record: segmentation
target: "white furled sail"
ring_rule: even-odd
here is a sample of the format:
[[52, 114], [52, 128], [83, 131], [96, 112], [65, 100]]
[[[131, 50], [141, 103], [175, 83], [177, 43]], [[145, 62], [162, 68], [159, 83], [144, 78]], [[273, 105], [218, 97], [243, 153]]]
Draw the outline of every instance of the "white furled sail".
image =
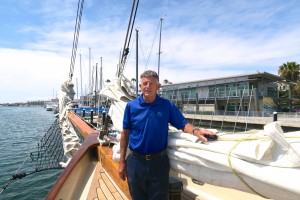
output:
[[120, 78], [116, 78], [111, 81], [111, 82], [107, 84], [106, 88], [102, 89], [100, 92], [101, 95], [106, 97], [110, 99], [111, 100], [111, 104], [108, 115], [110, 116], [114, 125], [114, 128], [119, 132], [123, 131], [122, 130], [122, 124], [124, 111], [126, 106], [127, 102], [134, 98], [133, 87], [129, 80], [122, 76]]
[[68, 119], [67, 116], [67, 111], [71, 109], [72, 107], [72, 101], [74, 98], [75, 93], [74, 88], [73, 90], [74, 84], [70, 81], [72, 80], [67, 80], [62, 84], [61, 89], [61, 95], [59, 101], [59, 115], [61, 131], [63, 143], [64, 150], [64, 154], [68, 159], [66, 163], [60, 162], [62, 163], [60, 163], [62, 167], [66, 167], [69, 162], [78, 150], [80, 146], [79, 139], [71, 123]]
[[231, 134], [226, 134], [219, 136], [218, 141], [206, 143], [201, 143], [193, 142], [189, 139], [190, 135], [183, 133], [169, 133], [169, 143], [168, 154], [170, 158], [171, 167], [176, 171], [192, 178], [209, 184], [231, 188], [260, 195], [267, 198], [293, 200], [299, 199], [300, 188], [296, 186], [300, 184], [300, 179], [294, 177], [300, 177], [300, 131], [294, 132], [283, 133], [278, 121], [272, 123], [265, 125], [264, 130], [254, 131], [249, 133]]

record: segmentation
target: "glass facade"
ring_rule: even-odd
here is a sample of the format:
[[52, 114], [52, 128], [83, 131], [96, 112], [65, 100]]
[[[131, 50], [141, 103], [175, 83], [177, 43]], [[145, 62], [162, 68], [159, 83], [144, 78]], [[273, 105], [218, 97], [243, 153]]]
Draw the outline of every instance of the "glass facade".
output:
[[196, 99], [196, 89], [194, 88], [192, 89], [188, 89], [180, 90], [174, 91], [176, 90], [163, 91], [162, 93], [162, 97], [163, 97], [170, 100], [181, 100], [182, 98], [186, 100], [191, 99]]
[[249, 85], [251, 85], [247, 82], [244, 82], [240, 83], [234, 83], [223, 85], [225, 84], [220, 85], [210, 86], [209, 89], [209, 97], [220, 97], [218, 98], [227, 97], [238, 97], [240, 96], [240, 92], [243, 96], [246, 96], [251, 95], [251, 90], [250, 92]]
[[[209, 86], [208, 89], [208, 98], [212, 98], [219, 97], [217, 98], [234, 97], [239, 97], [240, 95], [247, 96], [251, 95], [251, 89], [253, 88], [257, 88], [257, 84], [255, 84], [247, 82], [243, 82], [239, 83], [236, 83], [224, 84]], [[181, 100], [182, 98], [186, 100], [191, 99], [196, 99], [196, 88], [189, 88], [174, 91], [176, 90], [163, 91], [162, 93], [162, 97], [172, 100]]]
[[[186, 105], [194, 105], [211, 104], [214, 106], [214, 110], [219, 111], [238, 112], [236, 111], [244, 112], [251, 111], [254, 109], [259, 111], [261, 109], [260, 100], [264, 97], [269, 97], [273, 98], [278, 97], [278, 92], [276, 82], [281, 79], [274, 77], [269, 78], [267, 73], [266, 75], [255, 74], [255, 76], [242, 77], [231, 77], [227, 79], [216, 79], [214, 80], [184, 83], [180, 85], [169, 85], [163, 88], [161, 96], [172, 101], [181, 108], [185, 108], [187, 111], [192, 109]], [[198, 102], [195, 101], [197, 96], [199, 97]]]

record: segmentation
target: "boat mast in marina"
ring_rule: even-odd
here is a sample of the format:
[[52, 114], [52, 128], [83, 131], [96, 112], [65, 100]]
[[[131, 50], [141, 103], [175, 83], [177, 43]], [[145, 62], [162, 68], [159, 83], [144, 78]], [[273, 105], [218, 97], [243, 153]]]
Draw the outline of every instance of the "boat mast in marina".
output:
[[136, 82], [135, 80], [136, 86], [136, 96], [138, 96], [139, 87], [138, 86], [138, 63], [139, 65], [138, 61], [139, 57], [138, 52], [138, 38], [139, 40], [138, 32], [139, 32], [137, 28], [136, 30]]
[[158, 73], [157, 71], [158, 75], [159, 77], [160, 75], [160, 56], [162, 52], [161, 51], [161, 38], [162, 28], [162, 24], [163, 18], [160, 18], [160, 31], [159, 44], [158, 59]]

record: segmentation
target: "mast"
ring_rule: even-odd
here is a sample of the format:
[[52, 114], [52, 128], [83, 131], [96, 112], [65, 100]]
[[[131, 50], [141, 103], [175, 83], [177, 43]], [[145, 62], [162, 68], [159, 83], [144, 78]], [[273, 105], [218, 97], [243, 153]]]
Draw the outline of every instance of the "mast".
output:
[[81, 63], [82, 65], [81, 58], [81, 53], [80, 55], [80, 81], [81, 83], [80, 82], [81, 86], [80, 100], [80, 104], [82, 104], [81, 99], [81, 98], [83, 94], [82, 80], [82, 67]]
[[77, 99], [78, 101], [78, 78], [76, 78], [76, 87]]
[[89, 92], [88, 90], [89, 94], [93, 92], [90, 91], [92, 91], [91, 88], [91, 72], [92, 74], [91, 69], [91, 48], [89, 48], [89, 87], [88, 85], [89, 89]]
[[97, 105], [98, 109], [98, 116], [100, 116], [100, 102], [102, 102], [102, 98], [100, 94], [100, 92], [102, 89], [102, 83], [103, 79], [102, 72], [102, 57], [100, 57], [100, 68], [99, 72], [100, 70], [99, 74], [100, 72], [99, 79], [100, 79], [99, 82], [99, 92], [98, 103], [98, 107]]
[[158, 59], [158, 77], [160, 74], [160, 54], [162, 53], [161, 50], [161, 38], [162, 28], [162, 24], [163, 18], [160, 18], [160, 33], [159, 44]]
[[103, 90], [102, 89], [103, 76], [102, 73], [102, 57], [100, 57], [100, 76], [99, 87], [99, 91]]
[[138, 29], [136, 29], [136, 96], [138, 96]]
[[98, 67], [98, 63], [96, 63], [95, 76], [96, 76], [95, 79], [95, 103], [94, 101], [95, 108], [97, 105], [97, 97], [98, 83], [98, 69], [97, 71]]

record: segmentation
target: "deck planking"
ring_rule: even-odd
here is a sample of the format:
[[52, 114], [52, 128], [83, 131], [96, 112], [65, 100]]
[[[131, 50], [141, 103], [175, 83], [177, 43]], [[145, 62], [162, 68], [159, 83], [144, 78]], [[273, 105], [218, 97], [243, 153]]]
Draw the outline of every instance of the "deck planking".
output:
[[[132, 198], [128, 198], [129, 193], [127, 183], [126, 181], [120, 181], [118, 178], [119, 184], [116, 183], [117, 173], [118, 163], [113, 162], [110, 158], [112, 155], [112, 150], [108, 147], [98, 147], [98, 153], [100, 153], [99, 159], [102, 162], [98, 162], [95, 172], [90, 191], [89, 190], [88, 200], [129, 200]], [[181, 200], [200, 200], [200, 198], [195, 194], [187, 190], [183, 190], [181, 194]], [[105, 171], [104, 167], [108, 169], [110, 171]], [[124, 194], [124, 188], [126, 192]]]
[[91, 185], [87, 200], [129, 200], [113, 181], [102, 167], [101, 163], [99, 162], [98, 162], [96, 167], [95, 172]]

